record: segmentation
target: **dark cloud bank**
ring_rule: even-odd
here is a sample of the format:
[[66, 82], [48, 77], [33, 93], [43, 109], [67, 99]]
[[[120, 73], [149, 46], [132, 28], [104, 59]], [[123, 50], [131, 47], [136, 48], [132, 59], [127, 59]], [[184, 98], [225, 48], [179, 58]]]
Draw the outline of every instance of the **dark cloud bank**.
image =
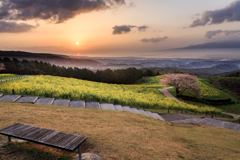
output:
[[112, 34], [122, 34], [126, 33], [131, 32], [131, 29], [134, 28], [138, 28], [138, 31], [147, 31], [145, 30], [149, 28], [149, 27], [145, 25], [141, 26], [137, 26], [127, 25], [116, 26], [118, 25], [115, 26], [112, 28], [113, 30]]
[[190, 26], [190, 27], [203, 26], [209, 24], [219, 24], [224, 22], [227, 21], [227, 22], [240, 21], [240, 1], [235, 1], [233, 2], [224, 8], [212, 11], [205, 11], [202, 16], [201, 19], [198, 19], [194, 20]]
[[0, 21], [0, 33], [18, 33], [30, 31], [32, 29], [36, 27], [25, 23], [20, 23], [18, 24], [14, 22], [10, 22]]
[[79, 14], [94, 11], [108, 9], [113, 8], [111, 7], [125, 4], [125, 0], [2, 0], [2, 5], [0, 5], [0, 19], [3, 20], [26, 20], [37, 19], [48, 20], [55, 23], [61, 23], [65, 21], [74, 17]]
[[191, 45], [187, 47], [181, 48], [177, 48], [180, 49], [217, 49], [226, 48], [230, 49], [239, 48], [240, 50], [240, 40], [238, 41], [228, 41], [214, 42], [202, 43], [204, 44]]
[[[124, 5], [126, 0], [0, 0], [0, 12], [1, 30], [0, 32], [6, 32], [4, 31], [11, 32], [24, 32], [30, 30], [31, 26], [23, 23], [19, 24], [12, 22], [8, 21], [13, 21], [22, 20], [24, 21], [29, 20], [35, 20], [40, 19], [49, 21], [53, 23], [61, 23], [73, 18], [78, 14], [101, 10], [110, 9], [117, 6]], [[5, 29], [7, 28], [2, 26], [11, 26], [10, 29]], [[20, 27], [19, 31], [17, 27]], [[24, 30], [24, 26], [26, 27]]]
[[143, 43], [150, 42], [155, 43], [160, 42], [169, 38], [166, 36], [162, 38], [159, 38], [161, 37], [148, 39], [146, 38], [139, 40], [143, 42], [145, 42]]

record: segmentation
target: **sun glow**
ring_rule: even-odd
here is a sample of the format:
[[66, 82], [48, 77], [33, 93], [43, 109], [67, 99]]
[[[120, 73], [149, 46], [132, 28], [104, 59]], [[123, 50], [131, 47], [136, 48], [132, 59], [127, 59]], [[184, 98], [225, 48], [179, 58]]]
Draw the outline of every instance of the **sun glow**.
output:
[[76, 42], [76, 45], [79, 45], [79, 42]]

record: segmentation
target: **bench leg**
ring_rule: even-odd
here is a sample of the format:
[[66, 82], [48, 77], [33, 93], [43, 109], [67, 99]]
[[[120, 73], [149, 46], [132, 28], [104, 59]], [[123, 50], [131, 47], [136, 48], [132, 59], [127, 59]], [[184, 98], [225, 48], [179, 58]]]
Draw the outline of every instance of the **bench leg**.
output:
[[11, 142], [11, 136], [8, 136], [8, 142]]
[[79, 160], [82, 160], [81, 155], [81, 149], [79, 144], [78, 148]]

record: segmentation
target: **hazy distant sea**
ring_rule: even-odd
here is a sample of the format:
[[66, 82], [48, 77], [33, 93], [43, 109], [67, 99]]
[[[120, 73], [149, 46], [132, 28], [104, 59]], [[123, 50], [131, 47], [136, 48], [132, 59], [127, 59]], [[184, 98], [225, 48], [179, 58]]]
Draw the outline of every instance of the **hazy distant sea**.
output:
[[236, 59], [240, 59], [240, 49], [193, 49], [186, 49], [184, 50], [173, 50], [161, 51], [143, 52], [139, 54], [141, 57], [152, 58], [179, 58], [204, 59], [216, 59], [221, 60]]

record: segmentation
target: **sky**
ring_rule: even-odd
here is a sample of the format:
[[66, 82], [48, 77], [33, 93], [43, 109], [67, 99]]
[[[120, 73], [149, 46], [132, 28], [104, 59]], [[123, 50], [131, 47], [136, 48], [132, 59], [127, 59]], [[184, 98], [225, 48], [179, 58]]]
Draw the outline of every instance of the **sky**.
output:
[[[130, 56], [153, 56], [164, 50], [179, 48], [204, 49], [213, 47], [214, 48], [240, 49], [240, 17], [240, 1], [226, 0], [124, 0], [26, 0], [0, 0], [0, 50], [16, 50], [40, 53], [52, 53], [79, 56], [115, 57]], [[192, 57], [197, 57], [194, 53], [190, 53]], [[169, 57], [165, 53], [165, 57]]]

